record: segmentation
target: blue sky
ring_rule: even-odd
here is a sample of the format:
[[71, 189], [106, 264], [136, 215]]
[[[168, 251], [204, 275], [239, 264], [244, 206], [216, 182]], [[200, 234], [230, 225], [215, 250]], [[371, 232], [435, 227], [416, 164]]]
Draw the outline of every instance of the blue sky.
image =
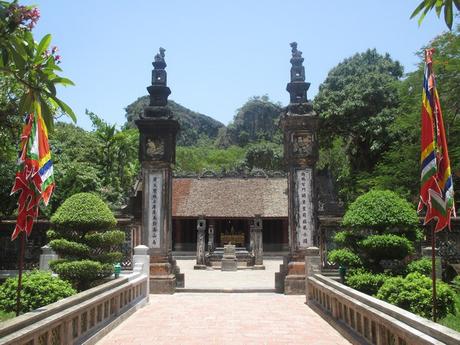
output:
[[285, 88], [289, 78], [290, 42], [297, 41], [305, 59], [307, 81], [311, 82], [308, 98], [313, 98], [330, 69], [347, 57], [372, 47], [382, 53], [387, 52], [404, 65], [406, 72], [413, 71], [418, 60], [414, 53], [446, 28], [443, 20], [430, 13], [419, 28], [416, 20], [409, 20], [409, 15], [421, 0], [365, 0], [345, 1], [279, 0], [257, 1], [253, 0], [211, 1], [200, 0], [188, 1], [169, 0], [159, 1], [78, 0], [33, 0], [20, 3], [39, 5], [41, 18], [34, 32], [37, 40], [47, 33], [53, 34], [53, 44], [59, 46], [64, 74], [75, 82], [77, 86], [60, 89], [58, 94], [76, 111], [79, 126], [90, 130], [90, 120], [83, 114], [86, 108], [96, 113], [110, 123], [121, 125], [125, 122], [125, 107], [139, 97], [147, 93], [145, 89], [150, 83], [153, 56], [161, 45], [166, 49], [168, 83], [172, 91], [170, 98], [193, 110], [206, 114], [226, 124], [231, 121], [237, 109], [252, 96], [268, 94], [271, 99], [286, 104], [289, 98]]

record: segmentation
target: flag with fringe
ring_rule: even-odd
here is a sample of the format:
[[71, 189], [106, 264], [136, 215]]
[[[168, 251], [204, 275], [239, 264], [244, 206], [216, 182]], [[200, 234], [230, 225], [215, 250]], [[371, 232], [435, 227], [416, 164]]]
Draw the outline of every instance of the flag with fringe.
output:
[[419, 211], [426, 207], [425, 225], [429, 220], [436, 219], [435, 231], [440, 231], [446, 227], [450, 227], [450, 220], [452, 215], [455, 215], [455, 209], [453, 183], [450, 166], [447, 144], [441, 107], [437, 90], [435, 77], [432, 64], [433, 64], [432, 57], [434, 49], [427, 49], [425, 53], [425, 68], [422, 101], [421, 162], [421, 182]]
[[36, 106], [36, 112], [28, 115], [21, 136], [19, 154], [17, 164], [17, 170], [14, 184], [11, 193], [20, 192], [18, 203], [18, 212], [16, 226], [10, 239], [14, 240], [22, 230], [29, 236], [32, 230], [33, 224], [38, 215], [40, 200], [43, 200], [44, 204], [48, 205], [51, 196], [55, 185], [53, 171], [53, 166], [51, 158], [51, 152], [49, 146], [47, 129], [40, 112], [40, 108]]

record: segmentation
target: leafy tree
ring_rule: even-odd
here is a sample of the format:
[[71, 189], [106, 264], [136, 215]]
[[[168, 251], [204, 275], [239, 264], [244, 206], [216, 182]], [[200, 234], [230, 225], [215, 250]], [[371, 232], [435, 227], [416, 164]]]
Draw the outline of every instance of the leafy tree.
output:
[[53, 230], [48, 231], [49, 244], [61, 258], [50, 263], [50, 267], [62, 278], [69, 281], [80, 291], [88, 288], [99, 280], [112, 274], [113, 270], [113, 264], [122, 259], [122, 254], [118, 250], [124, 239], [124, 232], [113, 229], [116, 223], [114, 216], [105, 203], [98, 196], [88, 193], [78, 193], [67, 199], [58, 209], [51, 218]]
[[70, 107], [56, 96], [56, 85], [74, 85], [71, 80], [59, 76], [55, 73], [63, 70], [58, 66], [61, 58], [56, 54], [57, 48], [48, 49], [51, 42], [51, 35], [47, 34], [38, 43], [34, 40], [31, 30], [37, 22], [40, 16], [39, 10], [30, 6], [20, 6], [16, 2], [0, 1], [0, 75], [12, 77], [25, 90], [20, 95], [18, 114], [20, 116], [34, 112], [41, 113], [48, 129], [53, 130], [53, 114], [59, 110], [71, 117], [74, 122], [76, 121], [75, 115]]
[[388, 130], [389, 125], [393, 122], [399, 101], [396, 84], [403, 72], [402, 66], [388, 55], [380, 55], [374, 48], [346, 59], [330, 71], [324, 83], [320, 85], [319, 92], [314, 101], [314, 106], [321, 118], [322, 135], [321, 142], [325, 147], [329, 146], [330, 138], [339, 137], [343, 138], [353, 171], [370, 171], [388, 146], [390, 140]]
[[411, 15], [411, 19], [418, 15], [419, 15], [418, 23], [421, 24], [427, 13], [431, 11], [434, 8], [439, 19], [442, 12], [444, 12], [444, 18], [446, 25], [451, 29], [452, 27], [454, 14], [454, 5], [458, 12], [460, 9], [460, 0], [423, 0], [416, 8]]
[[223, 131], [217, 139], [217, 145], [221, 147], [226, 147], [228, 143], [243, 146], [250, 142], [254, 142], [262, 140], [271, 141], [275, 138], [280, 138], [280, 130], [277, 124], [281, 111], [281, 105], [273, 103], [266, 95], [260, 97], [256, 96], [249, 99], [237, 112], [232, 123]]
[[282, 145], [281, 145], [266, 141], [250, 144], [245, 155], [245, 165], [251, 170], [255, 168], [263, 169], [269, 171], [279, 171], [283, 170], [283, 149]]
[[[383, 154], [372, 173], [358, 178], [358, 182], [366, 189], [370, 188], [389, 189], [396, 191], [401, 195], [414, 202], [418, 199], [420, 167], [419, 159], [420, 155], [420, 125], [421, 93], [422, 89], [424, 64], [423, 60], [424, 48], [417, 54], [421, 57], [419, 67], [415, 72], [409, 73], [405, 79], [398, 85], [400, 102], [398, 116], [389, 128], [390, 136], [394, 139], [388, 151]], [[434, 58], [434, 70], [436, 74], [438, 92], [441, 103], [449, 147], [449, 152], [455, 185], [460, 184], [460, 124], [458, 120], [460, 113], [460, 101], [458, 97], [460, 90], [460, 25], [455, 30], [436, 37], [428, 46], [435, 48]]]

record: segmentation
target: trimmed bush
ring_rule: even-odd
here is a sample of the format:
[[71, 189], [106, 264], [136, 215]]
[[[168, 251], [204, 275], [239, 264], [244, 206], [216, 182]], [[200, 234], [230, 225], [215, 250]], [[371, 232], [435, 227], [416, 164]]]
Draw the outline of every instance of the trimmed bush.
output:
[[113, 274], [113, 264], [122, 260], [122, 254], [119, 250], [125, 236], [124, 232], [117, 230], [113, 230], [116, 220], [106, 204], [98, 196], [88, 193], [80, 193], [72, 196], [65, 201], [51, 218], [54, 229], [47, 231], [48, 236], [51, 240], [49, 244], [62, 259], [50, 263], [51, 269], [64, 279], [69, 280], [79, 291], [84, 290], [92, 286], [98, 281]]
[[354, 289], [369, 295], [375, 295], [388, 277], [383, 274], [376, 274], [369, 272], [358, 272], [347, 275], [346, 280], [346, 285]]
[[79, 287], [88, 288], [91, 284], [91, 283], [104, 278], [112, 274], [113, 270], [112, 264], [103, 264], [97, 261], [87, 260], [76, 261], [57, 260], [50, 262], [50, 268], [58, 274], [61, 278], [71, 282], [76, 282], [76, 286]]
[[[376, 297], [423, 317], [432, 319], [432, 280], [429, 278], [419, 273], [411, 273], [404, 278], [400, 277], [388, 278], [380, 288], [377, 293]], [[436, 285], [437, 295], [437, 314], [440, 319], [446, 316], [448, 313], [455, 314], [454, 297], [454, 292], [447, 284], [437, 281]]]
[[362, 265], [362, 263], [358, 255], [347, 249], [336, 249], [329, 252], [328, 257], [328, 261], [335, 263], [342, 266], [349, 267], [358, 267]]
[[349, 207], [343, 219], [343, 225], [353, 229], [360, 230], [372, 228], [381, 232], [385, 230], [395, 231], [395, 229], [404, 230], [413, 230], [419, 226], [419, 221], [414, 207], [408, 202], [392, 191], [372, 190], [367, 193], [357, 198]]
[[431, 277], [432, 268], [432, 264], [431, 259], [427, 258], [421, 258], [421, 259], [413, 261], [407, 266], [407, 273], [419, 273], [428, 277]]
[[58, 208], [51, 218], [51, 221], [55, 228], [62, 230], [75, 230], [79, 232], [83, 232], [100, 230], [104, 230], [112, 228], [116, 225], [116, 220], [111, 211], [101, 198], [91, 193], [79, 193], [71, 196]]
[[[25, 313], [55, 302], [59, 300], [70, 296], [76, 293], [71, 284], [57, 277], [53, 276], [50, 272], [36, 271], [24, 273], [22, 277], [21, 313]], [[8, 278], [0, 287], [0, 310], [7, 312], [12, 312], [16, 311], [16, 294], [18, 283], [18, 277]]]
[[392, 234], [385, 234], [383, 235], [372, 235], [361, 241], [359, 243], [360, 248], [365, 251], [367, 256], [378, 262], [383, 259], [393, 259], [400, 260], [404, 258], [409, 254], [413, 252], [414, 248], [412, 244], [409, 240], [404, 237]]

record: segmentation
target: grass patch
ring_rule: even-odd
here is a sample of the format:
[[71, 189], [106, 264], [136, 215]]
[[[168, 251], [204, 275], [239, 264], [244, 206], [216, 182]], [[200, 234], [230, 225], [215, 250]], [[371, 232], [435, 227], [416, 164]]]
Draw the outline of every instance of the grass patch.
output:
[[15, 317], [15, 313], [13, 312], [7, 312], [0, 310], [0, 322], [5, 321], [7, 320]]
[[460, 293], [457, 293], [455, 297], [455, 306], [456, 314], [449, 314], [444, 318], [440, 320], [439, 319], [439, 323], [445, 326], [460, 332]]

